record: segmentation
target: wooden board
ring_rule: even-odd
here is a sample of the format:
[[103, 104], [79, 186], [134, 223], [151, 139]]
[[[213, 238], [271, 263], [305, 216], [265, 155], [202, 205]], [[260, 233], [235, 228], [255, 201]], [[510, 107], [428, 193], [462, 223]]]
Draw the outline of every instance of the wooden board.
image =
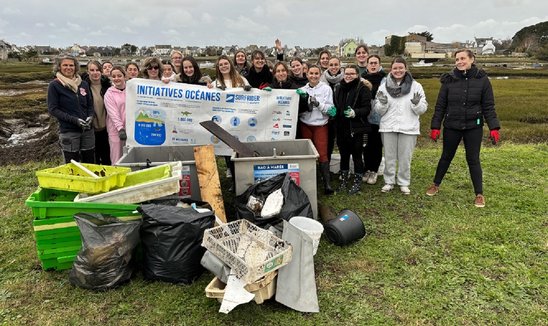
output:
[[194, 156], [197, 172], [200, 188], [201, 199], [209, 203], [214, 210], [215, 214], [223, 223], [227, 223], [219, 176], [215, 157], [213, 145], [205, 145], [203, 146], [198, 146], [194, 147]]

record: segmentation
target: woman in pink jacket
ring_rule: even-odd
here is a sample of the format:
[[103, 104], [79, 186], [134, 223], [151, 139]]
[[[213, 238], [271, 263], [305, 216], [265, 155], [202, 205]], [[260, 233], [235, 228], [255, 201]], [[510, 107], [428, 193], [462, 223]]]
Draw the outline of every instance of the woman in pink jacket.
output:
[[126, 86], [126, 73], [123, 67], [119, 66], [115, 66], [111, 71], [111, 76], [113, 85], [107, 91], [104, 97], [104, 101], [107, 112], [106, 122], [110, 148], [110, 156], [112, 164], [114, 164], [122, 157], [122, 149], [125, 144], [127, 137], [125, 126], [126, 122], [125, 104], [126, 100], [125, 88]]

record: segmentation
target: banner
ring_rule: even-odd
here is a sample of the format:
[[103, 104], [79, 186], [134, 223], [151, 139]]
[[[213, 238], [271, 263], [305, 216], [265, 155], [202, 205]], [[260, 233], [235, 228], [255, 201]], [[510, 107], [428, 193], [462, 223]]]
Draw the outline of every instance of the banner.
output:
[[131, 147], [138, 146], [169, 146], [214, 144], [216, 155], [231, 155], [232, 150], [198, 123], [207, 120], [212, 120], [243, 142], [295, 139], [298, 114], [298, 96], [294, 90], [277, 90], [267, 91], [256, 89], [245, 91], [241, 88], [223, 90], [202, 86], [171, 82], [167, 84], [157, 81], [142, 79], [130, 79], [126, 86], [126, 129], [128, 136], [126, 144]]

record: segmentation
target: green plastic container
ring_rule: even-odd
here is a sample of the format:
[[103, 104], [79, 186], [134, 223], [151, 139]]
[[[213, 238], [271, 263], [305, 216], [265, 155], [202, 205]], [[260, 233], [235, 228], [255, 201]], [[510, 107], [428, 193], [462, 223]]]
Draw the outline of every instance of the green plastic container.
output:
[[36, 172], [39, 184], [43, 188], [49, 188], [53, 189], [92, 194], [106, 192], [110, 190], [124, 185], [127, 173], [131, 172], [131, 168], [91, 164], [80, 164], [94, 173], [97, 177], [95, 178], [89, 175], [73, 163], [69, 163], [57, 167], [40, 170]]
[[[74, 219], [71, 215], [70, 217], [58, 217], [46, 219], [34, 219], [33, 226], [36, 245], [37, 255], [44, 270], [61, 270], [70, 269], [74, 260], [81, 248], [81, 234]], [[139, 219], [142, 217], [137, 213], [133, 213], [123, 212], [121, 213], [108, 214], [119, 217], [122, 220], [130, 220]]]
[[33, 215], [36, 219], [45, 219], [55, 217], [72, 217], [74, 214], [82, 212], [93, 213], [101, 213], [120, 216], [129, 215], [139, 206], [135, 204], [90, 203], [80, 202], [72, 202], [79, 193], [50, 189], [38, 188], [38, 190], [31, 194], [24, 204], [31, 207]]

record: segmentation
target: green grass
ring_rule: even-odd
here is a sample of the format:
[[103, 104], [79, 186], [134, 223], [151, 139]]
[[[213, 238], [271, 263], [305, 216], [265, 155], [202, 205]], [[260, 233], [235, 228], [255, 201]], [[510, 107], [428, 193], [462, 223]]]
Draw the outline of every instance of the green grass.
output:
[[362, 193], [356, 196], [338, 195], [318, 200], [333, 206], [337, 211], [347, 207], [352, 209], [364, 220], [368, 236], [355, 244], [345, 247], [337, 247], [322, 239], [315, 262], [320, 314], [301, 314], [271, 300], [261, 305], [250, 303], [238, 307], [228, 315], [218, 313], [219, 302], [205, 297], [204, 289], [212, 277], [208, 272], [190, 286], [144, 281], [139, 272], [129, 284], [108, 292], [97, 293], [72, 287], [68, 281], [68, 272], [45, 272], [40, 269], [34, 247], [31, 210], [24, 206], [24, 200], [36, 187], [35, 171], [54, 163], [35, 163], [0, 167], [0, 301], [0, 321], [9, 325], [109, 324], [124, 325], [250, 325], [325, 324], [356, 325], [437, 324], [446, 325], [461, 324], [546, 325], [548, 289], [547, 274], [547, 208], [546, 204], [548, 147], [545, 143], [520, 145], [502, 142], [501, 146], [486, 146], [482, 151], [486, 208], [478, 209], [473, 206], [474, 196], [462, 148], [458, 152], [437, 196], [431, 198], [423, 194], [430, 183], [442, 148], [439, 144], [430, 144], [417, 149], [413, 158], [411, 196], [403, 196], [397, 190], [387, 194], [380, 193], [382, 179], [376, 186], [364, 186]]

